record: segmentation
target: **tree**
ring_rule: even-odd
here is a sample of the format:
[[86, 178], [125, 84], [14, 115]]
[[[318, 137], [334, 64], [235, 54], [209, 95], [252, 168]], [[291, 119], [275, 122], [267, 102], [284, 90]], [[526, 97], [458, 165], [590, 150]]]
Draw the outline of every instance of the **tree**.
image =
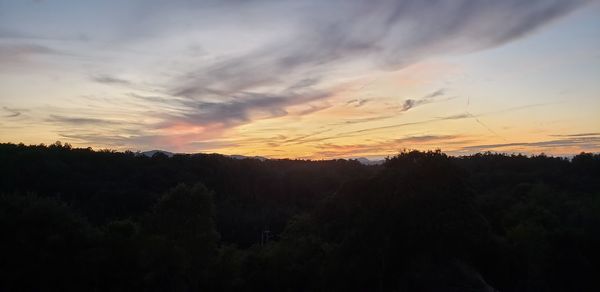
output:
[[142, 259], [149, 270], [147, 284], [156, 289], [179, 290], [190, 289], [194, 290], [209, 285], [210, 267], [214, 264], [219, 236], [215, 229], [214, 220], [215, 212], [212, 198], [213, 194], [202, 184], [197, 184], [191, 187], [181, 184], [167, 192], [161, 197], [147, 218], [146, 227], [149, 238], [147, 247]]

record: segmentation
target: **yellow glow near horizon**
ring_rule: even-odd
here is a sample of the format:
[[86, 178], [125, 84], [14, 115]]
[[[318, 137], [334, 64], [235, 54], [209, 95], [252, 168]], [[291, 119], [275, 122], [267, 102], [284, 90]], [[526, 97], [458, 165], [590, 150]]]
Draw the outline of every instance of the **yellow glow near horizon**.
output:
[[[48, 144], [58, 140], [79, 147], [141, 151], [156, 149], [184, 153], [209, 152], [278, 158], [302, 158], [319, 159], [361, 157], [381, 158], [405, 149], [438, 149], [458, 155], [484, 151], [563, 155], [600, 151], [600, 59], [597, 52], [600, 47], [600, 4], [576, 5], [564, 10], [555, 3], [479, 4], [473, 14], [457, 16], [452, 4], [420, 3], [401, 20], [390, 14], [401, 0], [365, 7], [362, 1], [328, 4], [316, 1], [302, 1], [294, 5], [260, 2], [257, 8], [222, 3], [200, 9], [169, 4], [159, 11], [151, 6], [139, 22], [132, 22], [130, 15], [137, 15], [137, 5], [123, 2], [122, 15], [105, 14], [113, 4], [91, 4], [78, 7], [87, 24], [68, 17], [57, 19], [70, 5], [53, 3], [7, 3], [0, 25], [0, 142]], [[509, 16], [522, 35], [499, 22]], [[556, 8], [557, 14], [539, 15], [539, 7]], [[537, 14], [539, 22], [531, 22], [529, 16]], [[457, 23], [450, 32], [447, 23]], [[513, 13], [517, 5], [524, 13]]]

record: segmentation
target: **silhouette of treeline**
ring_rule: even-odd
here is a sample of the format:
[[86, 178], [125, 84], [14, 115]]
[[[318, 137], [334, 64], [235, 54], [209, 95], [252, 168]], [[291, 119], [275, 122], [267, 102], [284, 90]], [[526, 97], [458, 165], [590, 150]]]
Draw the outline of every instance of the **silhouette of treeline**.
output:
[[388, 159], [381, 166], [367, 166], [353, 160], [322, 161], [235, 159], [215, 154], [176, 155], [169, 157], [161, 153], [148, 157], [131, 152], [97, 151], [71, 148], [58, 142], [50, 146], [0, 145], [0, 291], [336, 291], [599, 291], [600, 282], [600, 155], [583, 153], [570, 159], [543, 156], [504, 155], [487, 153], [461, 157], [450, 157], [438, 151], [429, 152], [407, 151]]

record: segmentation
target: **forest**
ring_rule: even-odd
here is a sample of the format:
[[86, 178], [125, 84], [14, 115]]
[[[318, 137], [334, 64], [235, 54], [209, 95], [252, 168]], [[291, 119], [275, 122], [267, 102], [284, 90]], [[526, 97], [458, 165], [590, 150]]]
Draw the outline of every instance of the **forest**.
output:
[[217, 154], [176, 154], [171, 157], [159, 152], [149, 157], [137, 153], [74, 147], [57, 142], [49, 145], [0, 144], [0, 291], [600, 291], [600, 154], [582, 153], [571, 158], [484, 153], [457, 157], [447, 155], [440, 151], [402, 151], [379, 165], [364, 165], [356, 160], [237, 159]]

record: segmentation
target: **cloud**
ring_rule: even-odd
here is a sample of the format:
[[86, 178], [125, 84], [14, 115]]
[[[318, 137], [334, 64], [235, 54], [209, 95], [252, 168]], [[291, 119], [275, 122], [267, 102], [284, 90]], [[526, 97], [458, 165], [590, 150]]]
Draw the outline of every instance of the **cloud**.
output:
[[520, 152], [531, 153], [555, 150], [557, 148], [576, 148], [576, 151], [592, 151], [597, 150], [600, 146], [600, 134], [596, 133], [589, 133], [584, 135], [575, 134], [569, 138], [528, 142], [500, 143], [496, 144], [483, 144], [467, 146], [461, 145], [470, 144], [477, 141], [462, 135], [432, 135], [412, 136], [369, 143], [340, 145], [331, 143], [323, 143], [316, 146], [317, 148], [323, 150], [315, 152], [315, 157], [352, 157], [358, 155], [371, 155], [382, 156], [394, 154], [403, 149], [431, 149], [448, 147], [452, 149], [449, 153], [461, 154], [482, 152], [489, 151], [505, 151], [512, 152], [515, 148]]
[[216, 140], [218, 141], [197, 141], [191, 142], [186, 146], [192, 147], [198, 151], [218, 150], [226, 147], [230, 148], [239, 146], [239, 144], [232, 142], [220, 141]]
[[435, 91], [424, 96], [419, 99], [409, 99], [405, 100], [405, 101], [400, 108], [400, 112], [405, 112], [417, 106], [430, 103], [435, 102], [435, 98], [444, 95], [446, 91], [445, 89], [439, 89]]
[[166, 138], [166, 137], [155, 135], [110, 135], [105, 133], [95, 132], [90, 132], [88, 133], [60, 133], [59, 136], [66, 138], [81, 141], [85, 144], [88, 145], [92, 144], [93, 145], [113, 147], [119, 147], [137, 145], [157, 145], [157, 144], [161, 138]]
[[[325, 81], [335, 79], [336, 69], [358, 61], [370, 63], [371, 67], [388, 70], [396, 70], [433, 56], [471, 52], [498, 46], [524, 36], [551, 21], [579, 7], [587, 1], [543, 0], [524, 1], [514, 0], [492, 2], [475, 0], [449, 1], [392, 0], [379, 2], [375, 5], [369, 1], [305, 1], [294, 4], [271, 1], [250, 1], [240, 6], [226, 1], [213, 7], [217, 13], [231, 9], [249, 17], [272, 19], [274, 23], [287, 23], [281, 26], [289, 33], [276, 36], [250, 50], [240, 52], [197, 65], [172, 81], [168, 92], [173, 95], [193, 99], [209, 97], [216, 101], [205, 104], [201, 114], [195, 120], [200, 122], [221, 115], [226, 123], [249, 120], [246, 108], [269, 111], [277, 104], [299, 103], [276, 98], [254, 99], [247, 101], [224, 101], [221, 106], [220, 96], [235, 95], [248, 91], [267, 96], [274, 96], [281, 92], [309, 88], [314, 89], [324, 86]], [[443, 88], [418, 99], [408, 99], [400, 106], [399, 111], [407, 111], [417, 106], [430, 103], [446, 92]], [[364, 99], [351, 102], [357, 107], [364, 105], [368, 100]], [[284, 110], [276, 106], [275, 114], [285, 114]], [[247, 11], [249, 3], [257, 7]], [[287, 22], [281, 15], [289, 16]], [[298, 94], [289, 98], [299, 98]]]
[[[329, 95], [327, 92], [322, 92], [314, 91], [301, 94], [291, 93], [284, 93], [280, 95], [265, 95], [257, 93], [245, 92], [234, 95], [227, 102], [216, 102], [198, 101], [191, 99], [179, 101], [184, 107], [181, 114], [170, 116], [170, 122], [195, 124], [202, 125], [220, 124], [226, 127], [232, 127], [247, 123], [254, 119], [262, 119], [283, 116], [288, 114], [287, 108], [291, 106], [302, 104], [321, 99]], [[315, 107], [306, 111], [302, 111], [296, 114], [309, 114], [317, 110], [323, 109], [326, 107]]]
[[409, 110], [414, 107], [421, 104], [425, 103], [425, 101], [421, 100], [407, 99], [403, 104], [401, 107], [400, 111], [404, 112]]
[[309, 107], [305, 109], [299, 111], [295, 113], [296, 115], [301, 116], [307, 115], [320, 111], [330, 108], [332, 105], [328, 103], [324, 103], [320, 105], [309, 105]]
[[430, 99], [432, 99], [436, 97], [444, 95], [446, 93], [446, 89], [442, 88], [441, 88], [421, 98], [425, 100]]
[[572, 147], [576, 147], [586, 149], [598, 149], [600, 146], [600, 136], [593, 133], [591, 135], [566, 137], [567, 138], [532, 142], [517, 142], [509, 143], [491, 144], [477, 145], [462, 147], [462, 150], [472, 152], [497, 151], [502, 149], [518, 147], [526, 150], [530, 149]]
[[118, 124], [118, 122], [102, 119], [86, 117], [70, 117], [58, 115], [51, 115], [46, 121], [60, 124], [76, 126], [83, 125], [93, 125], [97, 126], [102, 125], [113, 125]]
[[[403, 104], [399, 106], [395, 105], [390, 106], [386, 109], [396, 111], [398, 113], [392, 114], [380, 115], [376, 116], [361, 118], [350, 119], [338, 124], [338, 125], [363, 123], [382, 120], [397, 117], [399, 113], [405, 112], [417, 106], [429, 103], [437, 102], [442, 101], [446, 101], [457, 97], [452, 97], [440, 100], [436, 100], [436, 98], [445, 94], [447, 89], [439, 89], [424, 96], [419, 99], [409, 99], [405, 100]], [[352, 99], [347, 102], [346, 105], [350, 105], [356, 107], [360, 107], [366, 103], [371, 101], [371, 99]]]
[[76, 144], [81, 143], [85, 145], [95, 145], [99, 147], [109, 147], [114, 149], [116, 147], [128, 149], [148, 150], [156, 148], [171, 151], [190, 151], [191, 148], [195, 151], [203, 151], [217, 149], [224, 147], [234, 147], [238, 145], [237, 143], [216, 140], [196, 134], [148, 134], [143, 131], [134, 131], [128, 135], [117, 135], [110, 133], [95, 131], [72, 133], [59, 133], [59, 136], [71, 140]]
[[0, 43], [0, 63], [16, 63], [26, 61], [31, 58], [30, 57], [38, 55], [60, 55], [64, 53], [49, 47], [41, 45], [28, 43], [26, 44], [4, 44]]
[[[281, 21], [281, 14], [295, 10], [288, 18], [293, 23], [289, 37], [281, 37], [253, 50], [192, 72], [190, 81], [203, 80], [203, 83], [189, 82], [174, 90], [177, 95], [189, 95], [199, 91], [198, 84], [209, 87], [215, 83], [231, 84], [230, 89], [242, 89], [248, 86], [277, 82], [282, 76], [287, 76], [303, 69], [332, 66], [344, 61], [350, 61], [359, 57], [369, 59], [379, 67], [397, 70], [425, 58], [442, 54], [464, 53], [498, 46], [524, 36], [552, 20], [573, 10], [588, 1], [570, 0], [537, 0], [527, 1], [511, 0], [495, 2], [474, 0], [451, 1], [437, 0], [433, 1], [399, 0], [380, 1], [375, 5], [369, 1], [334, 1], [305, 1], [301, 4], [284, 6], [274, 1], [248, 1], [265, 11], [258, 16]], [[236, 8], [232, 2], [226, 2], [221, 6], [216, 6], [217, 11]], [[239, 12], [243, 14], [244, 10], [240, 8]]]
[[325, 143], [315, 146], [318, 148], [324, 150], [316, 152], [316, 156], [321, 157], [346, 157], [358, 155], [388, 155], [396, 153], [404, 149], [412, 149], [421, 147], [427, 147], [428, 149], [439, 148], [444, 145], [464, 142], [464, 137], [457, 135], [422, 135], [420, 136], [409, 136], [401, 138], [369, 143], [340, 145], [331, 143]]
[[462, 113], [460, 114], [450, 115], [448, 116], [438, 117], [437, 120], [458, 120], [462, 119], [471, 118], [474, 116], [468, 113]]
[[350, 105], [357, 108], [362, 106], [371, 101], [373, 101], [370, 99], [352, 99], [346, 103], [346, 105]]
[[60, 54], [60, 52], [56, 50], [49, 47], [44, 46], [35, 44], [5, 44], [0, 46], [0, 54], [8, 56], [16, 56], [38, 54]]
[[593, 132], [591, 133], [586, 133], [568, 134], [560, 134], [552, 135], [550, 136], [559, 137], [589, 137], [600, 136], [600, 133], [598, 132]]
[[381, 120], [397, 117], [397, 115], [393, 114], [395, 115], [384, 115], [361, 118], [358, 118], [346, 120], [341, 123], [336, 124], [336, 125], [353, 124], [359, 124], [364, 123]]
[[331, 131], [331, 129], [326, 129], [314, 132], [313, 132], [309, 134], [303, 135], [293, 138], [289, 139], [285, 139], [282, 143], [283, 144], [287, 144], [295, 142], [302, 141], [308, 138], [324, 133]]
[[[503, 138], [490, 128], [479, 120], [478, 118], [483, 116], [499, 114], [521, 110], [535, 107], [546, 106], [555, 103], [544, 103], [542, 104], [533, 104], [501, 109], [496, 111], [479, 114], [472, 114], [468, 112], [457, 114], [439, 117], [417, 121], [397, 123], [388, 125], [371, 127], [350, 131], [342, 132], [332, 136], [317, 138], [307, 141], [301, 141], [304, 142], [314, 142], [319, 141], [319, 139], [324, 141], [344, 137], [352, 137], [359, 136], [365, 133], [370, 132], [392, 129], [412, 126], [446, 121], [451, 120], [474, 119], [477, 123], [493, 134], [503, 139]], [[349, 120], [348, 120], [343, 123], [352, 124], [365, 123], [367, 122], [381, 120], [395, 117], [395, 115], [385, 115], [373, 117]], [[425, 96], [439, 96], [439, 90]]]
[[98, 75], [90, 77], [92, 80], [99, 83], [107, 84], [126, 85], [130, 85], [131, 83], [130, 81], [123, 79], [107, 75]]
[[2, 108], [2, 109], [10, 114], [6, 115], [2, 116], [5, 118], [11, 118], [20, 116], [24, 110], [11, 108], [5, 107]]
[[[109, 142], [124, 143], [123, 139], [130, 139], [131, 143], [151, 143], [166, 138], [156, 134], [170, 135], [163, 130], [187, 126], [214, 130], [213, 135], [203, 134], [202, 138], [214, 138], [228, 129], [260, 120], [288, 115], [307, 115], [330, 107], [333, 102], [328, 100], [343, 81], [376, 71], [396, 71], [418, 62], [439, 56], [461, 54], [497, 47], [527, 35], [588, 2], [583, 0], [515, 0], [493, 1], [469, 0], [384, 0], [376, 2], [365, 0], [335, 0], [277, 1], [273, 0], [223, 1], [150, 0], [115, 4], [86, 4], [77, 8], [85, 22], [73, 22], [72, 18], [56, 21], [60, 15], [44, 12], [28, 14], [22, 11], [32, 11], [28, 6], [5, 12], [8, 16], [23, 13], [23, 20], [6, 21], [8, 27], [0, 29], [0, 65], [40, 55], [53, 55], [76, 51], [86, 55], [62, 59], [47, 57], [50, 65], [78, 70], [93, 82], [115, 85], [132, 85], [131, 81], [117, 77], [127, 68], [127, 76], [141, 77], [149, 82], [148, 88], [136, 88], [136, 93], [128, 95], [132, 104], [115, 95], [112, 106], [121, 107], [110, 113], [129, 115], [124, 119], [151, 120], [147, 125], [135, 125], [141, 133], [134, 135], [120, 135], [123, 128], [93, 111], [68, 115], [52, 115], [45, 122], [73, 128], [101, 126], [114, 127], [114, 135], [103, 134]], [[408, 99], [376, 117], [367, 117], [346, 121], [335, 126], [387, 119], [422, 105], [445, 100], [446, 90], [440, 89], [419, 98]], [[366, 132], [453, 119], [473, 117], [464, 114], [341, 132], [337, 137], [359, 135]], [[92, 41], [84, 42], [57, 38], [56, 31], [69, 36], [77, 35], [84, 30]], [[371, 106], [375, 99], [363, 98], [350, 101], [346, 105], [358, 108]], [[201, 53], [190, 56], [190, 40], [201, 47]], [[198, 136], [171, 134], [175, 138], [198, 142]], [[318, 141], [319, 134], [292, 141], [298, 143]], [[80, 138], [95, 142], [94, 134], [81, 133]], [[106, 74], [90, 75], [88, 67]], [[141, 108], [150, 110], [140, 114]]]

